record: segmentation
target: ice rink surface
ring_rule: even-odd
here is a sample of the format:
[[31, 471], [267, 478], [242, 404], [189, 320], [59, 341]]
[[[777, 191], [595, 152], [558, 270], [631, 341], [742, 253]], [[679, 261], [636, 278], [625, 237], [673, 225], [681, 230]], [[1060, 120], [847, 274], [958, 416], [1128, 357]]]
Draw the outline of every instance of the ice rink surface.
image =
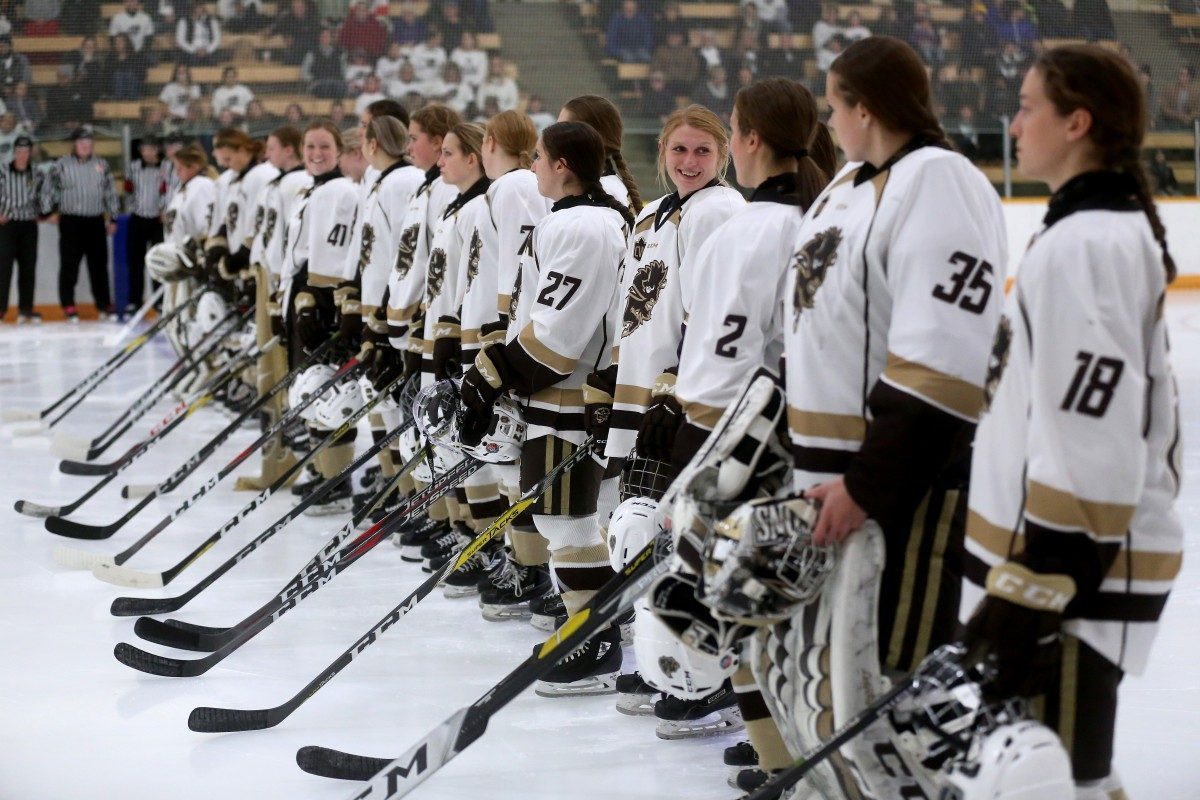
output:
[[[456, 710], [480, 696], [529, 653], [538, 633], [525, 623], [491, 624], [480, 619], [475, 598], [449, 601], [436, 591], [276, 729], [210, 736], [189, 731], [185, 721], [195, 705], [265, 709], [287, 700], [426, 577], [386, 543], [205, 675], [195, 678], [162, 678], [135, 672], [112, 658], [113, 645], [124, 640], [154, 652], [190, 658], [202, 655], [159, 648], [133, 636], [133, 618], [110, 617], [109, 604], [118, 594], [175, 596], [193, 585], [286, 510], [292, 496], [275, 496], [167, 588], [150, 591], [125, 590], [55, 565], [50, 552], [60, 544], [112, 555], [128, 546], [252, 440], [255, 432], [245, 427], [175, 493], [157, 500], [109, 540], [94, 542], [68, 540], [45, 532], [42, 522], [11, 510], [17, 498], [55, 505], [73, 501], [97, 479], [60, 474], [47, 436], [15, 437], [9, 424], [0, 428], [0, 513], [5, 521], [0, 556], [0, 800], [259, 800], [348, 797], [357, 785], [306, 776], [293, 762], [297, 748], [314, 743], [366, 755], [395, 757]], [[736, 735], [670, 743], [655, 738], [653, 720], [617, 714], [611, 697], [547, 700], [528, 692], [493, 719], [486, 735], [412, 794], [424, 798], [555, 800], [645, 799], [716, 800], [736, 796], [726, 785], [721, 749], [738, 740]], [[1200, 797], [1200, 560], [1191, 557], [1200, 546], [1200, 293], [1172, 293], [1167, 310], [1183, 404], [1185, 483], [1178, 507], [1187, 529], [1187, 554], [1146, 675], [1127, 678], [1121, 693], [1116, 761], [1132, 800], [1194, 800]], [[0, 409], [39, 409], [55, 399], [111, 353], [102, 340], [116, 325], [0, 327]], [[230, 626], [275, 594], [344, 520], [303, 516], [173, 617], [205, 625]], [[198, 414], [71, 517], [89, 523], [111, 522], [132, 505], [118, 494], [124, 483], [159, 481], [228, 422], [207, 409]], [[59, 426], [64, 432], [89, 438], [99, 432], [172, 362], [165, 342], [154, 342]], [[128, 562], [132, 568], [161, 570], [173, 564], [251, 498], [231, 491], [232, 477]], [[163, 403], [98, 460], [109, 461], [136, 442], [168, 408]]]

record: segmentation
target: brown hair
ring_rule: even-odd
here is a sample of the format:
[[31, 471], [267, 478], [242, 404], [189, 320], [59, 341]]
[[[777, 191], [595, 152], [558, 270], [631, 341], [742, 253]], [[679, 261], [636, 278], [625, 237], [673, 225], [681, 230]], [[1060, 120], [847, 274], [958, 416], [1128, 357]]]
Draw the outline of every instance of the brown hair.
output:
[[952, 148], [934, 112], [929, 78], [923, 63], [911, 46], [899, 39], [886, 36], [872, 36], [849, 45], [834, 61], [829, 71], [836, 79], [836, 87], [850, 107], [861, 103], [888, 131], [907, 133], [947, 148]]
[[343, 131], [342, 150], [343, 154], [346, 153], [361, 152], [363, 145], [363, 136], [355, 129]]
[[200, 168], [200, 174], [204, 174], [211, 178], [215, 176], [215, 171], [211, 166], [207, 154], [198, 146], [194, 144], [189, 144], [180, 148], [172, 157], [175, 162], [188, 166]]
[[222, 128], [217, 132], [213, 142], [213, 149], [227, 148], [246, 151], [252, 156], [252, 160], [257, 159], [263, 149], [263, 143], [251, 137], [244, 131], [238, 128]]
[[564, 160], [568, 168], [582, 184], [584, 193], [606, 206], [619, 212], [628, 225], [632, 226], [635, 220], [629, 208], [612, 197], [603, 187], [600, 182], [604, 170], [605, 156], [605, 147], [600, 135], [592, 126], [582, 122], [573, 121], [552, 124], [542, 131], [542, 142], [548, 158]]
[[462, 121], [457, 112], [445, 105], [436, 103], [431, 103], [422, 107], [411, 115], [411, 122], [417, 123], [428, 136], [442, 138]]
[[824, 140], [817, 144], [819, 136], [830, 137], [824, 125], [819, 121], [816, 103], [810, 91], [800, 83], [790, 79], [774, 77], [759, 80], [738, 91], [734, 102], [739, 134], [744, 137], [754, 130], [778, 159], [795, 158], [797, 162], [796, 183], [801, 209], [806, 210], [824, 188], [835, 170], [836, 162], [827, 158]]
[[718, 163], [717, 177], [724, 182], [729, 161], [729, 136], [724, 124], [712, 111], [701, 105], [693, 104], [674, 112], [666, 119], [659, 137], [660, 150], [657, 159], [657, 172], [658, 178], [663, 187], [669, 190], [671, 186], [667, 175], [663, 153], [670, 137], [675, 131], [684, 126], [689, 126], [712, 136], [716, 142]]
[[493, 116], [486, 125], [485, 134], [492, 137], [504, 152], [517, 158], [520, 168], [528, 169], [532, 164], [532, 156], [538, 136], [536, 126], [526, 114], [513, 110], [508, 110]]
[[564, 107], [571, 115], [574, 121], [586, 123], [596, 130], [600, 136], [605, 149], [604, 157], [611, 161], [614, 170], [621, 180], [629, 194], [631, 206], [636, 213], [641, 211], [643, 203], [635, 181], [621, 153], [623, 134], [623, 122], [619, 111], [611, 101], [598, 95], [582, 95], [567, 101]]
[[296, 127], [289, 125], [285, 125], [276, 129], [269, 134], [270, 137], [274, 137], [279, 143], [281, 147], [287, 148], [291, 148], [298, 157], [301, 154], [303, 141], [303, 137], [300, 131]]
[[409, 114], [402, 104], [395, 100], [390, 98], [384, 98], [368, 104], [365, 110], [371, 115], [372, 119], [383, 117], [389, 117], [394, 118], [406, 126], [410, 122]]
[[333, 121], [327, 118], [322, 118], [312, 121], [305, 129], [305, 134], [312, 131], [321, 130], [325, 131], [331, 134], [339, 154], [343, 152], [345, 147], [344, 140], [341, 131]]
[[1032, 64], [1043, 80], [1046, 95], [1059, 114], [1064, 116], [1082, 108], [1090, 113], [1092, 120], [1088, 137], [1104, 167], [1130, 176], [1137, 184], [1137, 198], [1147, 216], [1152, 232], [1162, 251], [1167, 282], [1173, 281], [1178, 270], [1168, 250], [1164, 227], [1158, 215], [1141, 160], [1142, 146], [1148, 122], [1146, 97], [1133, 67], [1126, 58], [1096, 45], [1069, 45], [1046, 50]]
[[479, 167], [482, 171], [482, 144], [485, 133], [485, 127], [479, 123], [460, 122], [449, 132], [455, 135], [458, 140], [460, 148], [464, 155], [474, 155], [479, 163]]
[[390, 116], [374, 116], [365, 131], [365, 140], [376, 142], [379, 149], [390, 158], [399, 159], [404, 157], [408, 138], [407, 129], [398, 118]]

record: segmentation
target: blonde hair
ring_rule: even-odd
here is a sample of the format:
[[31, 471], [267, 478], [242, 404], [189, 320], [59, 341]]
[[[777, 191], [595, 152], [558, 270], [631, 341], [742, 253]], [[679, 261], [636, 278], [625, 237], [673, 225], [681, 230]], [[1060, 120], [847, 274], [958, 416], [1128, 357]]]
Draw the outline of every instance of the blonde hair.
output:
[[532, 166], [532, 158], [538, 136], [536, 126], [526, 114], [513, 110], [508, 110], [493, 116], [488, 122], [485, 129], [485, 135], [493, 138], [501, 149], [510, 156], [516, 157], [521, 168], [527, 169]]
[[718, 163], [717, 176], [724, 183], [729, 162], [729, 135], [724, 125], [714, 112], [701, 105], [693, 104], [684, 108], [676, 110], [666, 120], [659, 138], [659, 150], [656, 164], [658, 180], [667, 191], [673, 188], [666, 171], [664, 154], [671, 135], [681, 127], [688, 126], [712, 136], [716, 142]]
[[344, 152], [344, 140], [341, 132], [337, 126], [328, 118], [323, 118], [312, 121], [305, 129], [305, 139], [309, 132], [321, 130], [331, 134], [338, 152], [340, 153]]
[[447, 132], [455, 135], [459, 143], [460, 148], [464, 155], [474, 155], [482, 167], [482, 144], [485, 133], [484, 125], [477, 123], [460, 123]]
[[356, 130], [349, 130], [343, 134], [342, 154], [346, 153], [361, 152], [363, 144], [363, 139], [361, 134]]
[[182, 147], [171, 157], [176, 163], [199, 169], [199, 173], [215, 179], [217, 173], [210, 163], [207, 154], [198, 146], [194, 144], [189, 144]]
[[381, 152], [391, 158], [399, 159], [405, 155], [408, 136], [405, 126], [399, 119], [389, 116], [375, 116], [367, 127], [365, 137], [367, 141], [374, 141]]

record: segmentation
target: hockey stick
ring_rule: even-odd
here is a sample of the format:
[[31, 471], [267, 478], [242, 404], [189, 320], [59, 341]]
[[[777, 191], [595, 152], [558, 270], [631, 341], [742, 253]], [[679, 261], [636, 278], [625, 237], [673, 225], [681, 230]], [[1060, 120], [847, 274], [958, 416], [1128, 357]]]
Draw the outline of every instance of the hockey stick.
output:
[[[300, 413], [340, 380], [358, 370], [360, 365], [356, 358], [351, 357], [336, 373], [298, 405], [292, 407], [254, 441], [214, 474], [187, 499], [166, 515], [149, 531], [129, 547], [113, 558], [114, 563], [122, 564], [180, 517], [230, 474], [265, 443], [298, 417]], [[52, 520], [57, 520], [61, 525], [72, 521], [59, 517], [47, 518], [47, 528]], [[146, 497], [151, 498], [160, 493], [161, 484]], [[88, 530], [91, 526], [75, 523], [78, 529]], [[247, 412], [252, 413], [260, 404], [256, 402]], [[69, 535], [56, 530], [61, 535]], [[238, 418], [245, 418], [245, 413]]]
[[268, 486], [264, 488], [236, 513], [175, 566], [163, 572], [148, 572], [120, 566], [129, 557], [122, 553], [112, 559], [104, 559], [95, 564], [92, 569], [93, 575], [102, 581], [123, 587], [160, 588], [167, 583], [216, 544], [220, 539], [280, 489], [289, 484], [291, 479], [328, 447], [356, 426], [359, 420], [366, 416], [386, 395], [400, 384], [403, 378], [399, 375], [384, 390], [352, 415]]
[[450, 573], [460, 568], [476, 553], [499, 535], [523, 512], [528, 508], [564, 474], [585, 458], [591, 455], [592, 441], [590, 439], [552, 468], [538, 483], [522, 494], [520, 498], [484, 530], [462, 548], [390, 611], [302, 689], [283, 704], [267, 709], [246, 710], [205, 707], [194, 708], [189, 717], [188, 725], [191, 730], [199, 732], [226, 732], [264, 729], [278, 725], [338, 674], [369, 646], [439, 586]]
[[670, 539], [667, 534], [661, 533], [637, 554], [624, 568], [605, 584], [585, 607], [573, 615], [534, 653], [472, 704], [458, 710], [403, 755], [392, 760], [360, 756], [318, 746], [307, 746], [297, 752], [297, 763], [303, 771], [322, 776], [352, 780], [369, 780], [369, 784], [353, 795], [354, 799], [400, 797], [406, 795], [483, 735], [492, 717], [550, 670], [555, 664], [633, 604], [669, 566]]
[[119, 463], [115, 471], [111, 471], [76, 500], [64, 506], [53, 507], [22, 500], [15, 501], [14, 509], [19, 513], [35, 517], [66, 516], [73, 512], [149, 450], [152, 445], [166, 436], [192, 414], [212, 401], [216, 389], [235, 376], [236, 371], [247, 363], [278, 344], [278, 336], [266, 343], [263, 349], [254, 348], [230, 362], [216, 377], [211, 387], [181, 407], [176, 407], [163, 421], [169, 423], [164, 427], [160, 424], [148, 439], [134, 446]]
[[158, 287], [150, 297], [124, 325], [117, 333], [106, 336], [104, 340], [105, 346], [115, 346], [124, 340], [144, 318], [165, 293], [166, 283], [160, 283]]
[[[243, 622], [222, 634], [210, 638], [226, 640], [223, 646], [201, 659], [187, 660], [155, 655], [123, 642], [116, 646], [113, 656], [126, 665], [147, 673], [169, 677], [188, 677], [203, 674], [236, 650], [243, 644], [294, 608], [307, 597], [313, 594], [385, 539], [409, 515], [422, 511], [480, 467], [480, 462], [465, 460], [444, 474], [438, 482], [436, 492], [428, 489], [401, 509], [395, 510], [348, 545], [314, 567], [315, 575], [298, 586], [291, 585]], [[158, 622], [161, 627], [181, 633], [179, 629]], [[139, 623], [157, 623], [144, 617]], [[181, 631], [186, 634], [197, 635], [191, 631]]]
[[[169, 598], [149, 598], [117, 597], [112, 604], [109, 612], [114, 616], [128, 616], [170, 613], [179, 610], [302, 513], [306, 509], [319, 500], [338, 482], [351, 474], [379, 451], [388, 446], [403, 433], [407, 426], [400, 426], [357, 458], [353, 463], [336, 476], [327, 480], [288, 511], [269, 527], [188, 591], [178, 596]], [[356, 525], [368, 516], [401, 479], [418, 466], [425, 456], [423, 451], [418, 453], [399, 469], [368, 505], [353, 515], [352, 523]], [[184, 629], [196, 632], [204, 630], [220, 632], [228, 629], [207, 628], [170, 620], [172, 630]], [[328, 552], [318, 555], [323, 559]]]
[[[265, 395], [260, 398], [193, 455], [170, 476], [149, 491], [141, 501], [115, 522], [103, 526], [80, 523], [58, 516], [52, 516], [45, 520], [47, 531], [71, 538], [88, 539], [103, 539], [111, 536], [151, 502], [157, 496], [168, 493], [175, 488], [219, 448], [221, 444], [255, 414], [276, 393], [283, 390], [307, 365], [300, 365], [292, 370]], [[336, 338], [336, 334], [317, 350], [320, 352], [332, 344]], [[315, 352], [306, 363], [311, 363], [316, 356]]]
[[[200, 356], [194, 356], [190, 351], [180, 358], [160, 377], [156, 380], [103, 431], [90, 441], [67, 435], [56, 436], [52, 449], [61, 457], [75, 458], [79, 460], [90, 460], [101, 454], [125, 432], [163, 396], [181, 382], [185, 377], [201, 367], [206, 359], [220, 347], [224, 339], [247, 323], [254, 312], [250, 310], [238, 317], [236, 310], [232, 310], [197, 344], [204, 348]], [[47, 427], [58, 424], [57, 419]], [[234, 323], [226, 328], [231, 319]]]
[[86, 376], [49, 406], [39, 411], [13, 409], [5, 411], [3, 415], [3, 422], [43, 420], [71, 398], [79, 393], [87, 394], [165, 328], [169, 322], [200, 300], [198, 294], [185, 302], [168, 314], [160, 318], [146, 331], [114, 353], [98, 367]]

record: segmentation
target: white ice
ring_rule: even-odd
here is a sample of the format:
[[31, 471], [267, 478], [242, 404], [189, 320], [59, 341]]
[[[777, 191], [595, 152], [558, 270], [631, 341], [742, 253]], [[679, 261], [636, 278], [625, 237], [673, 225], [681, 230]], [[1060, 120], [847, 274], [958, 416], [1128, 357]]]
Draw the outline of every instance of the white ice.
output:
[[[315, 743], [365, 755], [396, 756], [455, 711], [480, 696], [529, 653], [537, 633], [525, 623], [484, 623], [473, 599], [450, 601], [435, 592], [276, 729], [220, 735], [193, 734], [185, 724], [193, 706], [264, 708], [288, 699], [426, 577], [387, 543], [202, 677], [171, 679], [141, 674], [115, 661], [111, 649], [122, 640], [165, 654], [198, 657], [145, 643], [133, 635], [133, 618], [110, 617], [109, 604], [117, 595], [149, 593], [120, 589], [53, 563], [51, 549], [60, 544], [112, 555], [130, 544], [254, 438], [245, 428], [174, 494], [156, 501], [108, 541], [80, 542], [47, 534], [41, 522], [10, 510], [18, 498], [56, 505], [75, 499], [97, 479], [59, 474], [48, 436], [14, 437], [8, 424], [0, 429], [0, 511], [6, 522], [0, 543], [0, 800], [156, 800], [347, 797], [355, 785], [304, 775], [293, 762], [297, 748]], [[737, 736], [670, 742], [655, 738], [652, 720], [617, 714], [611, 697], [546, 700], [527, 692], [494, 719], [484, 737], [413, 793], [415, 797], [551, 800], [605, 798], [723, 800], [737, 794], [726, 785], [721, 753]], [[1196, 800], [1200, 793], [1200, 564], [1189, 555], [1172, 596], [1147, 675], [1128, 678], [1122, 688], [1116, 761], [1132, 800]], [[108, 355], [102, 341], [116, 326], [88, 323], [4, 329], [0, 333], [0, 409], [39, 409], [53, 400]], [[207, 625], [231, 625], [272, 596], [342, 521], [306, 517], [294, 523], [173, 617]], [[1189, 552], [1200, 543], [1200, 294], [1176, 293], [1167, 302], [1176, 369], [1182, 390], [1186, 477], [1179, 508], [1186, 524]], [[218, 412], [204, 410], [72, 516], [84, 522], [109, 522], [131, 505], [118, 495], [123, 483], [158, 481], [227, 422]], [[163, 342], [125, 366], [59, 427], [74, 435], [93, 437], [171, 363]], [[231, 478], [130, 561], [131, 568], [161, 570], [174, 563], [250, 499], [231, 490]], [[160, 594], [171, 597], [187, 589], [283, 512], [291, 497], [275, 497]], [[99, 459], [108, 461], [131, 445], [166, 409], [161, 405]]]

